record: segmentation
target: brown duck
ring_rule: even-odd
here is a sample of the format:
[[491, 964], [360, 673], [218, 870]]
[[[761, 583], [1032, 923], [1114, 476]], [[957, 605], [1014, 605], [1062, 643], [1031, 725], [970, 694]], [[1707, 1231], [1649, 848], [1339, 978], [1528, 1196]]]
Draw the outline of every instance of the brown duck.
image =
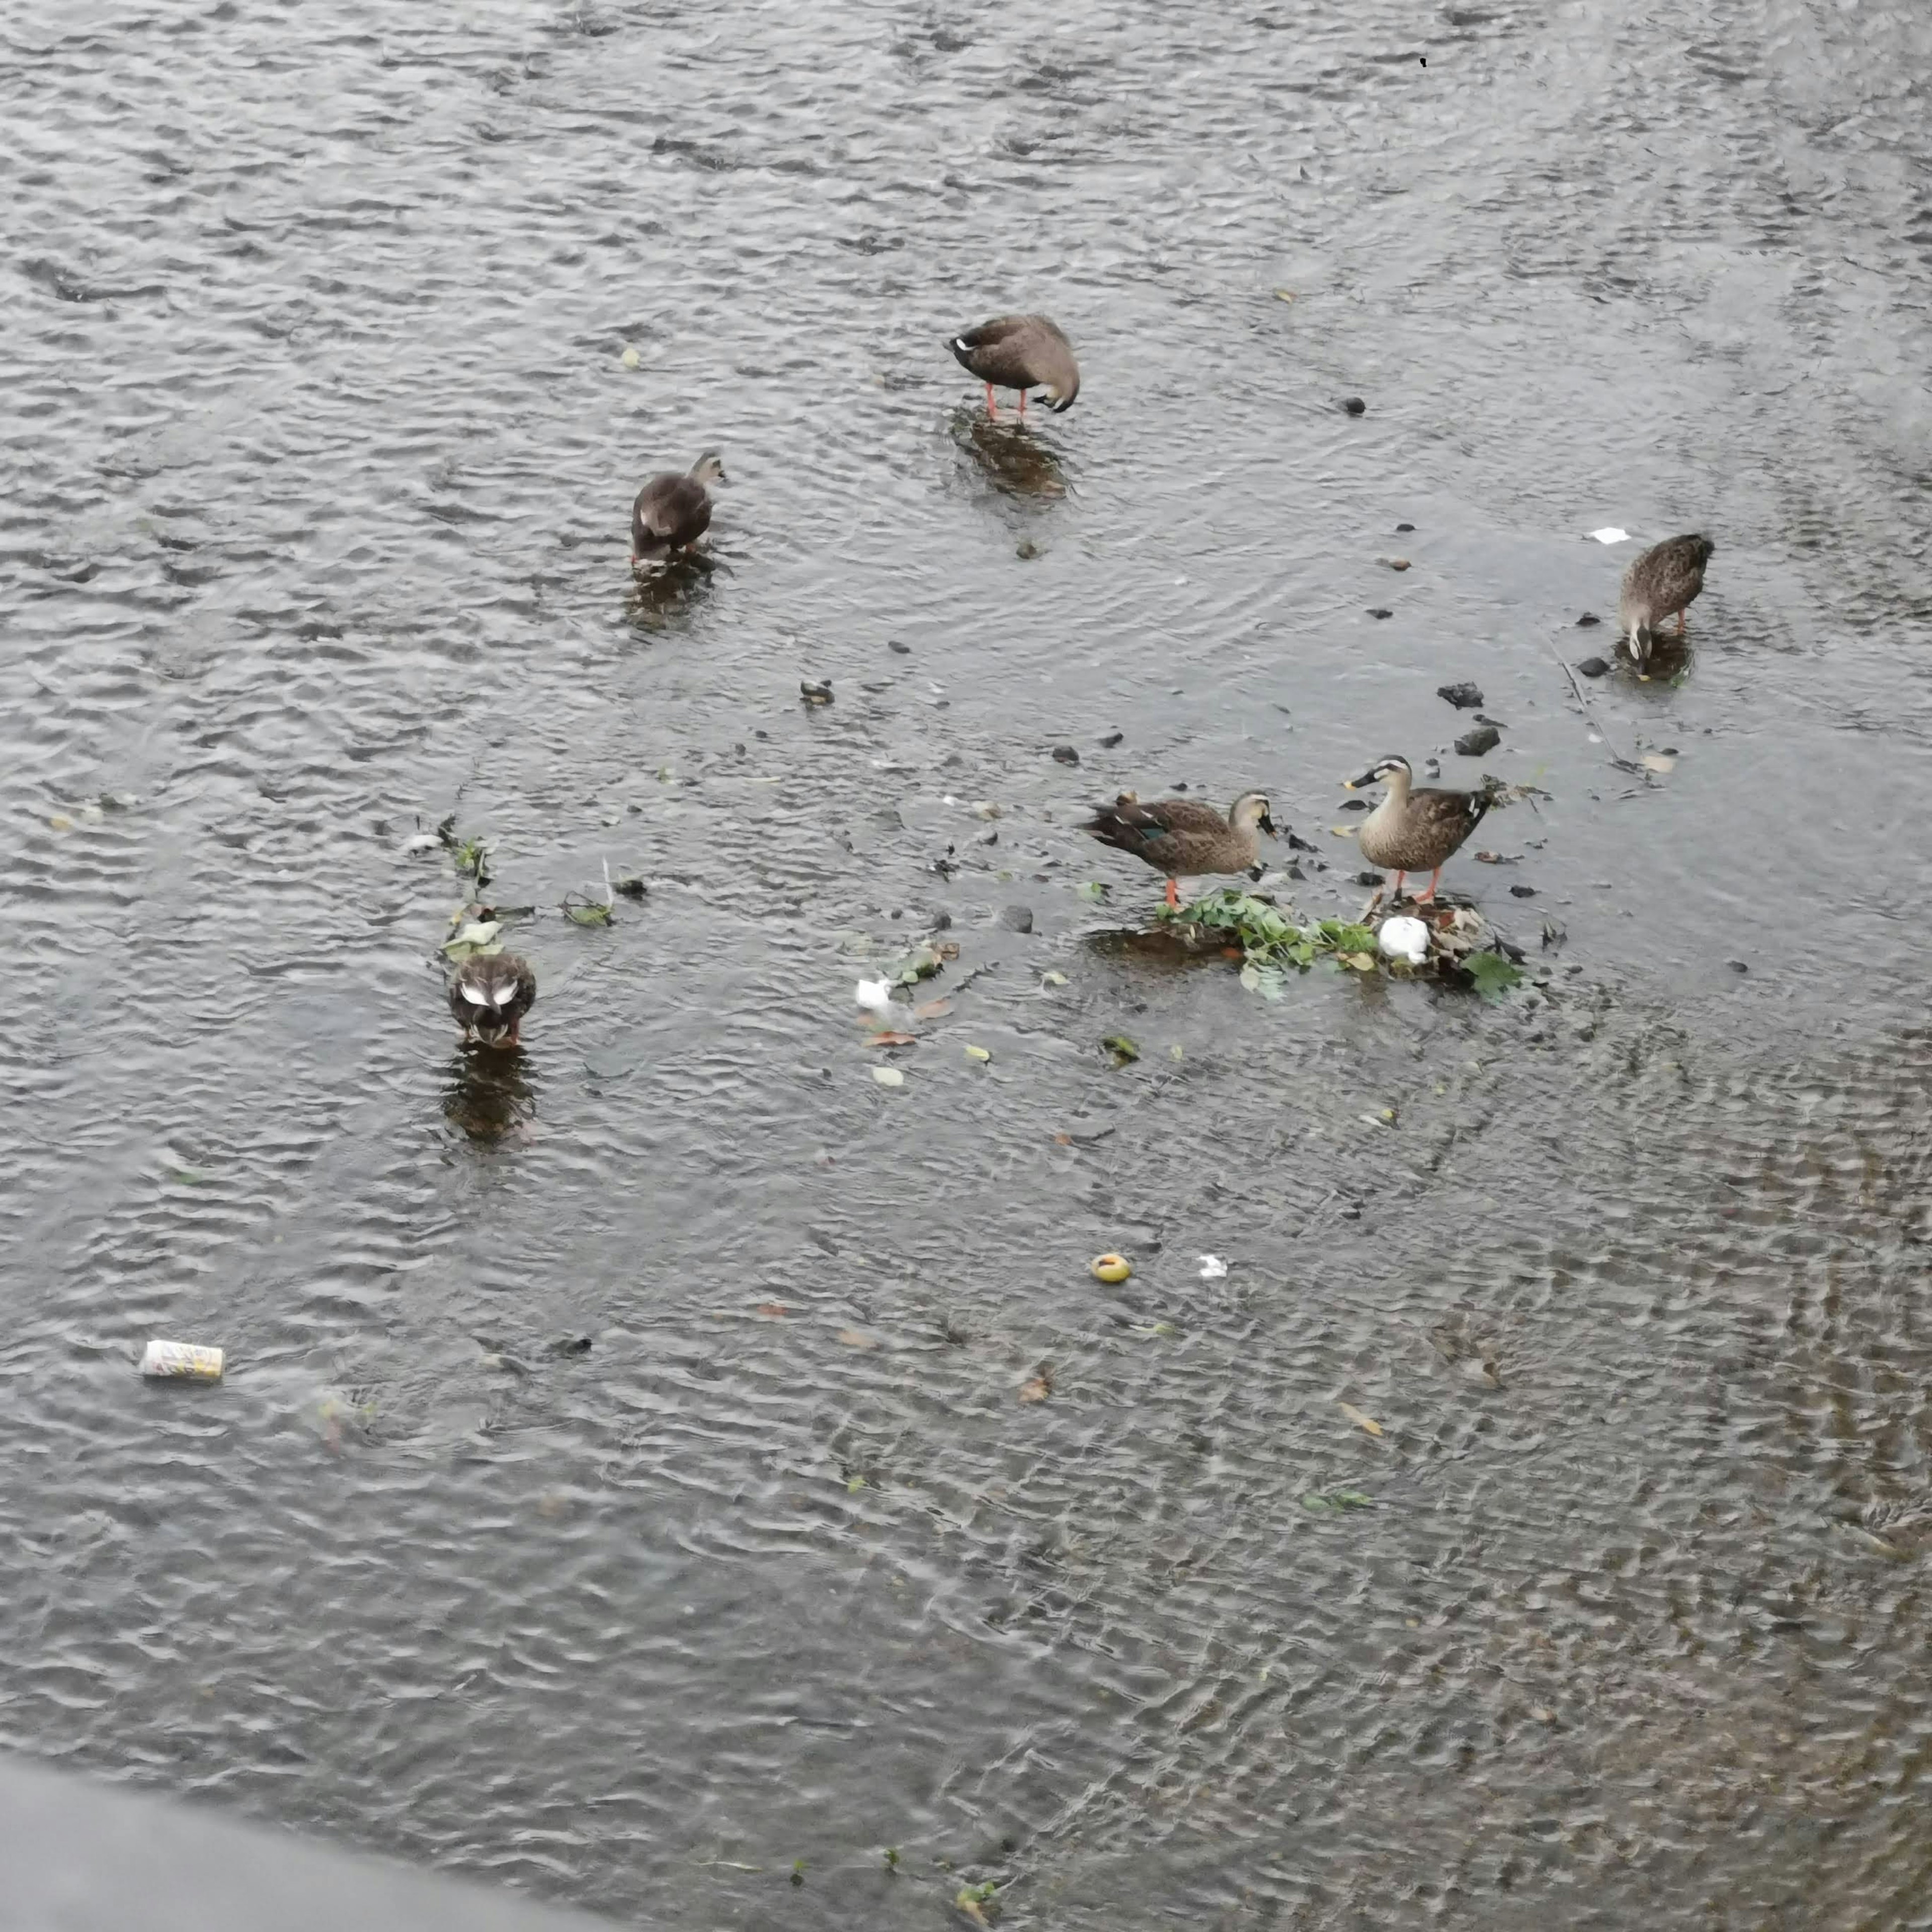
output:
[[1632, 561], [1622, 578], [1619, 611], [1620, 630], [1628, 640], [1631, 655], [1641, 672], [1648, 665], [1658, 626], [1672, 614], [1678, 619], [1676, 636], [1684, 636], [1686, 608], [1702, 592], [1706, 566], [1715, 548], [1712, 542], [1700, 534], [1676, 536], [1654, 546]]
[[1094, 808], [1094, 816], [1079, 827], [1106, 844], [1137, 856], [1166, 876], [1166, 903], [1172, 907], [1179, 904], [1177, 881], [1180, 877], [1246, 872], [1258, 862], [1257, 830], [1277, 836], [1266, 796], [1250, 791], [1235, 799], [1226, 818], [1204, 802], [1171, 798], [1143, 804], [1130, 792], [1123, 792], [1112, 806]]
[[518, 1046], [520, 1022], [534, 1003], [537, 989], [534, 971], [524, 958], [510, 952], [474, 953], [462, 961], [450, 982], [448, 998], [452, 1012], [464, 1030], [465, 1039], [500, 1048]]
[[635, 565], [660, 560], [674, 550], [688, 549], [709, 527], [712, 508], [709, 484], [728, 481], [720, 455], [708, 450], [700, 457], [688, 473], [666, 472], [652, 478], [642, 488], [634, 501], [632, 522], [632, 563]]
[[1062, 413], [1072, 405], [1080, 389], [1080, 371], [1068, 338], [1055, 323], [1042, 314], [998, 316], [950, 339], [947, 345], [957, 361], [986, 385], [988, 413], [997, 419], [996, 387], [1019, 392], [1019, 413], [1023, 418], [1029, 389], [1039, 388], [1051, 410]]
[[1407, 873], [1432, 871], [1429, 889], [1415, 897], [1416, 904], [1433, 903], [1442, 866], [1470, 835], [1490, 806], [1490, 794], [1438, 788], [1412, 789], [1412, 770], [1406, 759], [1390, 756], [1379, 760], [1361, 776], [1344, 783], [1352, 790], [1379, 781], [1386, 783], [1385, 796], [1359, 826], [1358, 848], [1368, 863], [1394, 871], [1394, 897], [1400, 897]]

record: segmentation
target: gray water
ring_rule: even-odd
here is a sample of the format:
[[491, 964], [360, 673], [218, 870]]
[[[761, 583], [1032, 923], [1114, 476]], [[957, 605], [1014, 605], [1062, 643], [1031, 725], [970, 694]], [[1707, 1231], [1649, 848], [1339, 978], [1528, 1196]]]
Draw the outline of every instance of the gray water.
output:
[[[664, 1928], [960, 1925], [960, 1888], [992, 1882], [1005, 1927], [1884, 1928], [1929, 1923], [1928, 1129], [1922, 962], [1931, 780], [1932, 15], [1872, 0], [1174, 9], [1074, 0], [1054, 18], [937, 4], [184, 8], [29, 1], [4, 22], [4, 898], [10, 943], [0, 1743]], [[1274, 1004], [1134, 942], [1160, 884], [1072, 829], [1091, 797], [1262, 788], [1325, 866], [1292, 890], [1312, 915], [1360, 906], [1337, 782], [1387, 751], [1536, 784], [1450, 872], [1551, 982], [1504, 1004], [1322, 970]], [[422, 832], [482, 836], [544, 987], [518, 1060], [458, 1051], [434, 951], [469, 888]], [[1558, 661], [1607, 652], [1622, 548], [1586, 540], [1601, 525], [1718, 542], [1680, 679], [1566, 682]], [[992, 427], [941, 338], [1018, 305], [1062, 321], [1086, 379], [1071, 413]], [[634, 591], [626, 520], [638, 482], [712, 445], [727, 458], [711, 563]], [[886, 1090], [851, 992], [945, 914], [958, 950]], [[226, 1346], [218, 1390], [148, 1388], [131, 1364], [152, 1334]], [[1435, 687], [1466, 677], [1505, 736], [1478, 769]], [[649, 883], [604, 930], [559, 916], [608, 868]], [[1111, 1247], [1137, 1264], [1115, 1290], [1086, 1272]]]

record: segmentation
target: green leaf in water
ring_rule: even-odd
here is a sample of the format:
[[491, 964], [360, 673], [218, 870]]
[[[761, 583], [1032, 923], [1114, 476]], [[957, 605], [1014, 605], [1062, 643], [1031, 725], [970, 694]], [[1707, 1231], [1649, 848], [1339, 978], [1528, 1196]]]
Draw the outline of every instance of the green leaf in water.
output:
[[1487, 1002], [1499, 1004], [1510, 990], [1520, 984], [1524, 977], [1522, 970], [1502, 953], [1491, 950], [1472, 952], [1465, 962], [1465, 968], [1477, 992]]
[[1112, 1055], [1116, 1066], [1124, 1066], [1138, 1060], [1141, 1057], [1140, 1050], [1136, 1042], [1126, 1035], [1117, 1034], [1104, 1037], [1101, 1045]]

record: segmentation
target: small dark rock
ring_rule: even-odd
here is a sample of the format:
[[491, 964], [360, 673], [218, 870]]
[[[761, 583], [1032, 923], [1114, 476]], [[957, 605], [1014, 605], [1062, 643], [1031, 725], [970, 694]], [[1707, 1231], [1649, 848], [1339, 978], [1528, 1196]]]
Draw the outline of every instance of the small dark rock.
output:
[[1119, 730], [1114, 730], [1103, 736], [1096, 742], [1102, 748], [1112, 748], [1117, 746], [1124, 740], [1124, 732]]
[[1478, 707], [1485, 701], [1484, 694], [1474, 682], [1466, 681], [1438, 687], [1436, 694], [1460, 710]]
[[1582, 614], [1576, 621], [1577, 627], [1586, 628], [1594, 627], [1603, 621], [1596, 614], [1587, 612]]
[[592, 1352], [594, 1345], [592, 1338], [586, 1335], [578, 1335], [560, 1339], [548, 1344], [547, 1352], [553, 1356], [566, 1358], [581, 1357]]
[[930, 922], [929, 930], [939, 931], [950, 928], [952, 923], [952, 916], [949, 912], [940, 910], [935, 914]]
[[1364, 870], [1354, 875], [1354, 883], [1361, 886], [1372, 887], [1381, 886], [1385, 883], [1384, 875], [1378, 872]]
[[640, 877], [632, 874], [613, 881], [612, 890], [616, 893], [635, 900], [641, 900], [646, 896], [648, 890], [646, 882]]
[[975, 842], [981, 847], [991, 847], [999, 844], [999, 834], [997, 830], [992, 830], [978, 836]]
[[1416, 527], [1413, 524], [1407, 522], [1400, 522], [1395, 527], [1396, 533], [1408, 533], [1413, 532]]
[[1501, 733], [1492, 725], [1484, 725], [1466, 734], [1455, 741], [1454, 749], [1460, 756], [1480, 758], [1496, 748], [1501, 742]]
[[763, 728], [754, 728], [754, 736], [760, 740], [769, 740], [769, 734]]
[[1038, 546], [1030, 539], [1023, 539], [1016, 545], [1016, 555], [1022, 560], [1031, 560], [1038, 557], [1040, 554]]
[[1190, 789], [1186, 781], [1176, 781], [1172, 785], [1169, 789], [1177, 792], [1184, 792]]
[[834, 701], [832, 680], [826, 680], [820, 681], [800, 680], [801, 697], [808, 706], [828, 706]]
[[1521, 899], [1536, 896], [1536, 889], [1523, 884], [1512, 884], [1509, 889], [1511, 896]]
[[1584, 676], [1593, 679], [1604, 676], [1611, 668], [1610, 664], [1601, 656], [1592, 656], [1580, 662], [1574, 667], [1575, 670]]
[[1478, 712], [1474, 721], [1477, 724], [1490, 726], [1499, 730], [1504, 728], [1502, 722]]
[[1301, 838], [1288, 829], [1283, 835], [1286, 843], [1292, 850], [1312, 854], [1319, 849], [1315, 842]]
[[1358, 396], [1352, 396], [1344, 399], [1341, 406], [1345, 411], [1352, 416], [1359, 417], [1366, 412], [1366, 402]]
[[1030, 909], [1023, 905], [1010, 905], [1003, 908], [999, 916], [999, 924], [1002, 928], [1020, 934], [1029, 934], [1033, 931], [1034, 916]]
[[1342, 812], [1366, 812], [1370, 808], [1367, 801], [1359, 797], [1352, 797], [1340, 802], [1339, 809]]
[[1367, 613], [1373, 618], [1379, 620], [1388, 620], [1394, 615], [1392, 610], [1385, 608], [1371, 607]]
[[1736, 973], [1741, 974], [1748, 974], [1750, 969], [1747, 962], [1733, 958], [1725, 962], [1729, 968]]
[[889, 640], [888, 649], [896, 654], [904, 655], [910, 654], [911, 648], [910, 645], [896, 639]]
[[1069, 766], [1078, 766], [1081, 762], [1078, 752], [1070, 744], [1054, 747], [1052, 755], [1054, 760]]
[[1291, 862], [1284, 868], [1286, 878], [1298, 882], [1305, 882], [1306, 875], [1301, 866], [1298, 863]]

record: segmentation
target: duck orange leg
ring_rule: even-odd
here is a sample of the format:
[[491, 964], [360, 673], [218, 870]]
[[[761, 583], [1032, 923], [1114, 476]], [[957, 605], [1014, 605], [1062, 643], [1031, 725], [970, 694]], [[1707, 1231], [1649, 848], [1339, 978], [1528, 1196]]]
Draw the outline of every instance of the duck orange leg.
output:
[[1169, 877], [1166, 882], [1166, 903], [1169, 908], [1178, 909], [1180, 904], [1177, 880]]
[[1024, 418], [1028, 398], [1027, 392], [1023, 388], [1019, 392], [1018, 412], [1022, 420]]
[[986, 385], [986, 401], [989, 417], [994, 420], [998, 420], [997, 404], [993, 386], [989, 382]]
[[1436, 902], [1437, 888], [1442, 867], [1438, 866], [1432, 872], [1426, 892], [1416, 896], [1414, 902], [1418, 904], [1432, 904]]

